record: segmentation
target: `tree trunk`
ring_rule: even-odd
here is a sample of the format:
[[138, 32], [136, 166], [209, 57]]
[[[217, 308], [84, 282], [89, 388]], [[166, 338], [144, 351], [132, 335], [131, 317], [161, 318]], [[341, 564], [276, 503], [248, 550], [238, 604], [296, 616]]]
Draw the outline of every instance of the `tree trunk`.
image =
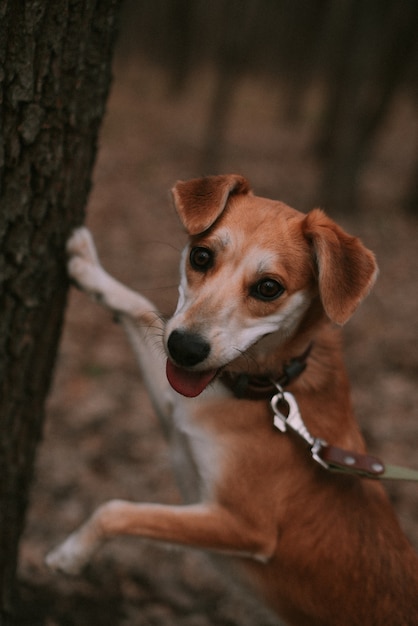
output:
[[110, 81], [110, 65], [119, 0], [0, 0], [0, 374], [0, 625], [12, 624], [15, 602], [15, 574], [18, 542], [23, 527], [36, 447], [42, 432], [44, 400], [49, 387], [64, 310], [68, 283], [65, 270], [65, 242], [72, 228], [82, 221], [96, 148], [98, 130], [103, 114]]

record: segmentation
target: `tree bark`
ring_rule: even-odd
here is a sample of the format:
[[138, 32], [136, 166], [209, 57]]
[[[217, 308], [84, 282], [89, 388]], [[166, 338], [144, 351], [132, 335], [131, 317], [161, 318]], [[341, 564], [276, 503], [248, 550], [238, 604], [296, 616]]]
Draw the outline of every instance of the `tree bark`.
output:
[[42, 432], [44, 404], [51, 378], [62, 321], [68, 283], [65, 270], [65, 242], [74, 225], [82, 223], [96, 149], [98, 131], [103, 114], [110, 81], [110, 68], [119, 0], [0, 0], [0, 344], [0, 625], [12, 624], [15, 604], [15, 576], [18, 542], [23, 527], [36, 448]]

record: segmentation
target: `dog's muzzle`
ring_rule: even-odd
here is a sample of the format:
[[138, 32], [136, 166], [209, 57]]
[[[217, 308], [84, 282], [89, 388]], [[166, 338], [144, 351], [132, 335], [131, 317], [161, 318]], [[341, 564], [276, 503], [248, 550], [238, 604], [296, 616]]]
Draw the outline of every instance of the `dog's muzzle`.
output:
[[170, 335], [167, 342], [167, 347], [169, 354], [176, 364], [182, 367], [192, 367], [201, 363], [209, 356], [211, 349], [210, 344], [199, 335], [185, 330], [173, 330]]

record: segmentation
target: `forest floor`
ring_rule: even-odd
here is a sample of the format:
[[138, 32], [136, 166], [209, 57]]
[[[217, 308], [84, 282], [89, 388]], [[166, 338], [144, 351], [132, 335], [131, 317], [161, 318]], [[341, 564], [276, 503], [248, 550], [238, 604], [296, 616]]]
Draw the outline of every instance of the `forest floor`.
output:
[[[273, 626], [276, 622], [226, 582], [205, 556], [195, 551], [168, 550], [138, 539], [119, 539], [104, 547], [80, 578], [72, 579], [50, 573], [43, 564], [44, 555], [87, 517], [99, 503], [114, 497], [157, 502], [178, 502], [178, 496], [170, 470], [167, 450], [123, 332], [108, 314], [72, 288], [47, 415], [43, 440], [39, 450], [26, 529], [21, 545], [19, 574], [21, 595], [19, 626]], [[170, 313], [176, 301], [177, 265], [184, 238], [167, 193], [176, 180], [200, 175], [200, 148], [207, 118], [209, 86], [201, 76], [183, 95], [168, 99], [160, 71], [118, 64], [102, 134], [86, 222], [94, 234], [103, 264], [117, 278], [154, 300], [163, 312]], [[366, 174], [357, 211], [337, 218], [348, 231], [360, 236], [377, 255], [381, 271], [376, 287], [344, 331], [347, 364], [353, 385], [353, 402], [371, 451], [389, 462], [418, 467], [417, 447], [418, 441], [418, 220], [399, 209], [406, 154], [398, 148], [409, 134], [407, 105], [403, 124], [388, 125]], [[229, 131], [219, 171], [245, 174], [258, 194], [280, 199], [304, 211], [312, 207], [320, 167], [309, 148], [306, 130], [278, 122], [277, 99], [265, 96], [262, 84], [248, 82], [242, 87]], [[418, 485], [386, 483], [402, 525], [414, 544], [418, 548]]]

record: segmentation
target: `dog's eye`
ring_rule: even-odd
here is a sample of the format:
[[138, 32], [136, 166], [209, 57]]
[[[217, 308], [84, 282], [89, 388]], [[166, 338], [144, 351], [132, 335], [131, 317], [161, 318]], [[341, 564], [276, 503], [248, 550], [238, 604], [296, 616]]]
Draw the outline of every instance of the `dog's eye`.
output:
[[210, 268], [213, 264], [213, 255], [212, 251], [206, 248], [202, 247], [196, 247], [191, 249], [190, 256], [190, 262], [193, 269], [197, 271], [204, 272]]
[[277, 281], [273, 279], [262, 279], [251, 288], [251, 295], [256, 298], [262, 300], [266, 301], [273, 300], [279, 297], [284, 291], [284, 287]]

